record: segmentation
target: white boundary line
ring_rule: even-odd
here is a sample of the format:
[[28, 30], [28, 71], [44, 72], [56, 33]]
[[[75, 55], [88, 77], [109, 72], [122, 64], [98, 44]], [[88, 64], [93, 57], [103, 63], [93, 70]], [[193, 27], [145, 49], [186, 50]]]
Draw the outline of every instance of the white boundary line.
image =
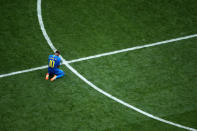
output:
[[[63, 63], [64, 64], [76, 75], [86, 83], [93, 88], [99, 92], [119, 103], [132, 109], [151, 118], [168, 124], [181, 128], [188, 130], [195, 131], [197, 131], [196, 129], [185, 126], [169, 121], [166, 120], [153, 115], [149, 113], [145, 112], [144, 111], [133, 106], [115, 97], [99, 88], [89, 81], [79, 73], [72, 67], [70, 66], [66, 60], [62, 57]], [[56, 49], [50, 40], [50, 39], [47, 34], [45, 29], [44, 26], [42, 19], [41, 8], [41, 0], [37, 0], [37, 8], [38, 18], [41, 28], [42, 31], [44, 36], [52, 50], [55, 51]]]
[[130, 51], [144, 48], [149, 47], [160, 45], [169, 43], [182, 40], [187, 39], [188, 39], [192, 38], [197, 37], [197, 34], [193, 34], [193, 35], [186, 36], [173, 39], [163, 41], [149, 44], [144, 45], [140, 46], [138, 46], [130, 48], [123, 49], [115, 51], [104, 53], [91, 56], [81, 58], [73, 60], [68, 61], [68, 63], [73, 63], [77, 62], [91, 59], [100, 57], [105, 56], [111, 55], [119, 53], [126, 52]]
[[23, 70], [9, 73], [5, 74], [1, 74], [0, 77], [1, 78], [10, 76], [19, 74], [29, 72], [43, 69], [48, 68], [48, 65], [44, 65], [46, 66], [42, 66], [34, 68]]

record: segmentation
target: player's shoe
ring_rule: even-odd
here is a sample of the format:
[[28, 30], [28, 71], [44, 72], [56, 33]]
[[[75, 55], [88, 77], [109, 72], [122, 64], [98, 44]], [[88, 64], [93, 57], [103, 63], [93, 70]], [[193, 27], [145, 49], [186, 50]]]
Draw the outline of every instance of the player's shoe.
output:
[[46, 77], [45, 79], [48, 80], [49, 78], [49, 72], [48, 74], [47, 72]]
[[52, 78], [51, 77], [51, 81], [54, 81], [56, 79], [57, 75], [53, 75], [55, 76]]

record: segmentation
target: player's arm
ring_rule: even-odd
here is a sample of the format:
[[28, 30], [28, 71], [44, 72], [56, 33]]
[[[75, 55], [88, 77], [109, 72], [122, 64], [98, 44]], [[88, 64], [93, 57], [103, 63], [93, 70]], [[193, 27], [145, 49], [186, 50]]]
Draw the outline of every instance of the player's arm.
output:
[[60, 68], [61, 62], [61, 60], [59, 59], [57, 68]]

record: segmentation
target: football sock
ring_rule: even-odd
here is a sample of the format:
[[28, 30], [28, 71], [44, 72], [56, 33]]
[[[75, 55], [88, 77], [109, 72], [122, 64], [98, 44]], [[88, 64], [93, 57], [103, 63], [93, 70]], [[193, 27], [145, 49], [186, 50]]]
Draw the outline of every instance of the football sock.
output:
[[49, 72], [48, 74], [47, 72], [46, 77], [45, 79], [48, 80], [49, 78]]

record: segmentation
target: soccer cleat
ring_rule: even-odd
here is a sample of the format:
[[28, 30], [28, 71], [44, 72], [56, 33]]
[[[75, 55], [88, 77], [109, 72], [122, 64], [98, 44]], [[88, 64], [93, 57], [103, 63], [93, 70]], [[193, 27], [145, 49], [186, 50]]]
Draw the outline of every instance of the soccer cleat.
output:
[[49, 72], [48, 74], [47, 72], [46, 77], [45, 79], [48, 80], [49, 78]]
[[51, 77], [51, 81], [54, 81], [56, 79], [57, 75], [53, 75], [55, 76], [52, 78]]

